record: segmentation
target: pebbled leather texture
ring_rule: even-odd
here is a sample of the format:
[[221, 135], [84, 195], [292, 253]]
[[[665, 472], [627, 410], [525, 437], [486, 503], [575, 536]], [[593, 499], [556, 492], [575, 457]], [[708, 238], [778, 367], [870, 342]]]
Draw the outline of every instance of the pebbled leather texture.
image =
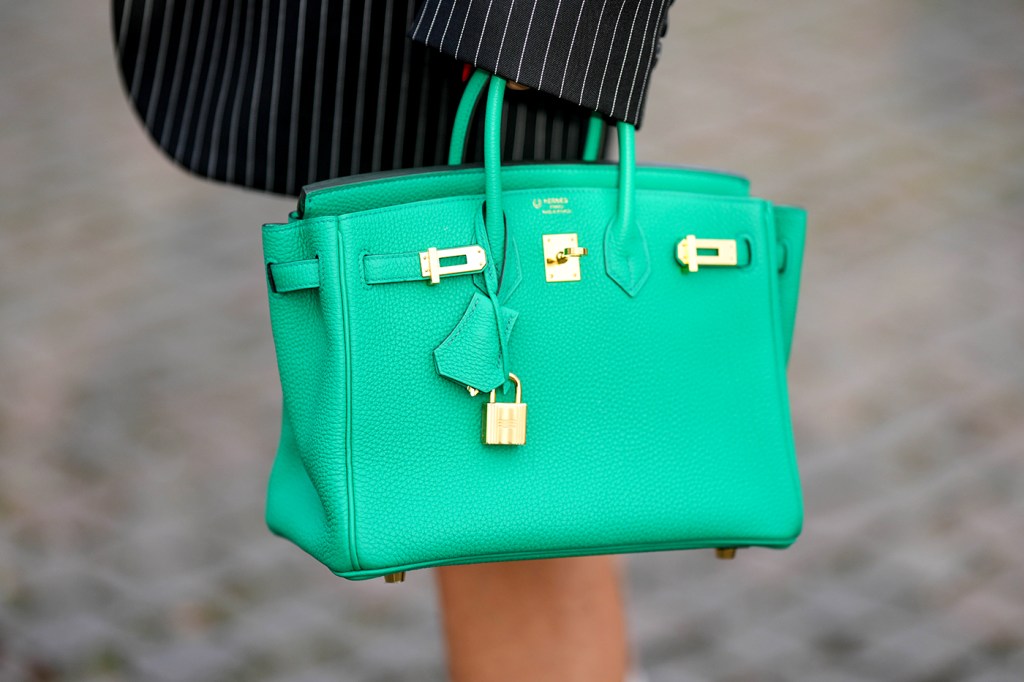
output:
[[[458, 563], [707, 547], [788, 547], [800, 533], [803, 511], [788, 405], [784, 366], [791, 346], [806, 228], [805, 212], [751, 197], [742, 177], [694, 169], [641, 167], [632, 175], [630, 219], [642, 227], [650, 264], [645, 284], [630, 297], [606, 271], [608, 226], [623, 213], [619, 166], [604, 164], [535, 164], [494, 169], [469, 167], [378, 176], [308, 187], [296, 215], [262, 230], [271, 318], [284, 398], [281, 437], [267, 496], [267, 523], [346, 579], [365, 579], [403, 570]], [[498, 388], [498, 401], [512, 399], [509, 370], [519, 376], [530, 415], [525, 446], [487, 446], [481, 442], [482, 411], [488, 395], [471, 396], [464, 387]], [[434, 286], [414, 273], [421, 250], [472, 244], [486, 248], [489, 264], [481, 274], [444, 277]], [[687, 269], [676, 261], [676, 244], [687, 235], [737, 241], [740, 266]], [[548, 283], [542, 237], [574, 231], [589, 254], [580, 259], [580, 281]], [[281, 289], [278, 272], [304, 275], [291, 281], [308, 283], [313, 262], [318, 286]], [[500, 200], [500, 223], [484, 206]]]
[[[347, 578], [368, 578], [407, 568], [489, 560], [733, 545], [787, 546], [801, 527], [802, 512], [783, 370], [795, 306], [804, 229], [803, 214], [753, 198], [690, 192], [708, 182], [699, 171], [638, 169], [636, 209], [648, 232], [652, 261], [650, 280], [639, 296], [630, 299], [603, 273], [603, 232], [618, 206], [615, 186], [578, 181], [617, 169], [603, 166], [560, 174], [562, 181], [503, 192], [505, 214], [519, 244], [522, 279], [508, 304], [520, 312], [510, 344], [510, 367], [523, 380], [523, 400], [531, 406], [526, 446], [484, 446], [480, 441], [482, 395], [475, 398], [436, 372], [434, 354], [480, 292], [470, 277], [447, 277], [434, 287], [420, 280], [370, 285], [361, 266], [364, 254], [417, 252], [433, 245], [472, 244], [483, 199], [483, 169], [458, 171], [477, 174], [473, 192], [403, 203], [398, 179], [384, 180], [386, 189], [348, 185], [324, 192], [379, 193], [382, 206], [338, 215], [313, 215], [310, 205], [344, 205], [343, 196], [308, 202], [304, 219], [263, 228], [267, 263], [319, 259], [320, 288], [268, 295], [284, 397], [282, 439], [271, 478], [267, 512], [268, 525]], [[742, 268], [705, 268], [689, 274], [675, 260], [675, 244], [687, 234], [749, 241], [750, 263]], [[582, 281], [550, 284], [545, 281], [541, 235], [574, 231], [591, 252], [581, 260]], [[535, 200], [558, 196], [571, 212], [547, 215], [534, 207]], [[415, 197], [435, 180], [414, 172], [406, 178]], [[785, 244], [785, 268], [780, 272], [780, 244]]]
[[[488, 297], [476, 292], [471, 299], [465, 313], [457, 325], [439, 346], [433, 351], [437, 373], [462, 385], [482, 391], [489, 391], [505, 384], [507, 375], [507, 364], [500, 349], [508, 347], [508, 341], [519, 313], [505, 305], [494, 306]], [[500, 333], [506, 339], [504, 345], [498, 337]], [[495, 317], [499, 312], [501, 316], [500, 321]]]

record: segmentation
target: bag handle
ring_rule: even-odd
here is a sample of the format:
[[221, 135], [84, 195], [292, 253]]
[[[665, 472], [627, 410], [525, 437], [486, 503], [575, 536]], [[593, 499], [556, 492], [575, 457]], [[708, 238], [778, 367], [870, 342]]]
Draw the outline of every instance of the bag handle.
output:
[[501, 148], [502, 108], [506, 86], [506, 80], [494, 74], [490, 80], [485, 118], [484, 164], [485, 172], [485, 219], [488, 235], [504, 232], [505, 224], [503, 206], [501, 174]]
[[[448, 157], [448, 165], [458, 165], [464, 162], [465, 146], [467, 135], [482, 94], [491, 77], [489, 73], [481, 69], [476, 69], [467, 82], [458, 106], [452, 132]], [[596, 161], [600, 152], [606, 123], [603, 116], [596, 112], [589, 117], [582, 161]]]
[[477, 105], [481, 95], [490, 78], [490, 74], [481, 69], [476, 69], [467, 82], [457, 109], [449, 148], [448, 165], [460, 165], [464, 159], [465, 140]]
[[608, 275], [615, 282], [631, 297], [637, 296], [649, 277], [651, 271], [649, 251], [645, 235], [638, 222], [635, 209], [636, 195], [635, 129], [633, 125], [623, 122], [617, 122], [619, 149], [619, 177], [618, 210], [606, 227], [604, 241], [605, 268]]
[[597, 161], [602, 145], [606, 124], [604, 117], [595, 111], [589, 119], [582, 160], [586, 162], [593, 161]]
[[[645, 236], [638, 222], [635, 209], [636, 197], [635, 127], [620, 121], [617, 125], [619, 141], [619, 178], [618, 207], [605, 229], [604, 248], [606, 273], [631, 297], [638, 295], [650, 275], [650, 255]], [[502, 200], [501, 171], [501, 135], [502, 107], [506, 80], [494, 74], [490, 79], [485, 117], [485, 138], [484, 155], [486, 194], [485, 220], [487, 233], [491, 244], [501, 243], [505, 228]]]
[[[488, 88], [484, 125], [485, 206], [475, 219], [476, 240], [488, 254], [487, 263], [477, 283], [484, 295], [475, 294], [465, 314], [442, 345], [434, 350], [436, 370], [440, 375], [472, 387], [470, 392], [507, 386], [510, 374], [508, 344], [518, 313], [505, 304], [521, 278], [517, 248], [513, 233], [506, 222], [503, 208], [501, 150], [502, 113], [506, 81], [499, 76], [474, 75], [457, 116], [456, 133], [463, 131], [472, 115], [472, 109], [487, 84]], [[636, 296], [650, 272], [646, 240], [635, 220], [635, 159], [633, 126], [619, 123], [620, 149], [619, 207], [606, 228], [604, 242], [606, 271], [629, 295]], [[473, 339], [471, 344], [461, 343], [460, 339]], [[590, 130], [602, 130], [591, 122]]]

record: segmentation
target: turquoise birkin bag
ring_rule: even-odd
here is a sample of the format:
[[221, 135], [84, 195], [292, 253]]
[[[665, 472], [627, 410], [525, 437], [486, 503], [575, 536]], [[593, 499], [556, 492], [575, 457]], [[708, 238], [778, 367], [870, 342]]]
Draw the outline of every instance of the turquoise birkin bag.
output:
[[790, 420], [785, 370], [793, 329], [805, 232], [805, 213], [749, 196], [745, 179], [716, 171], [635, 165], [633, 126], [619, 123], [619, 162], [500, 164], [504, 80], [478, 73], [469, 82], [453, 137], [452, 162], [457, 163], [475, 100], [486, 90], [485, 164], [368, 175], [308, 186], [289, 222], [264, 226], [263, 239], [271, 319], [283, 393], [282, 435], [268, 486], [267, 524], [346, 579], [399, 578], [407, 570], [452, 564], [713, 547], [727, 558], [740, 546], [787, 547], [801, 532], [802, 502]]

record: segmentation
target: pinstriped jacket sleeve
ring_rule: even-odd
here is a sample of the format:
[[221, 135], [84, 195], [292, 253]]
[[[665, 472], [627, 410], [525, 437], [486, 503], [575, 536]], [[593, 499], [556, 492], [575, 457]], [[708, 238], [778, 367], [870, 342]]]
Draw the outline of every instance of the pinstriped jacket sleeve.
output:
[[424, 0], [409, 33], [411, 39], [435, 48], [455, 58], [512, 80], [624, 121], [640, 124], [647, 90], [670, 0]]

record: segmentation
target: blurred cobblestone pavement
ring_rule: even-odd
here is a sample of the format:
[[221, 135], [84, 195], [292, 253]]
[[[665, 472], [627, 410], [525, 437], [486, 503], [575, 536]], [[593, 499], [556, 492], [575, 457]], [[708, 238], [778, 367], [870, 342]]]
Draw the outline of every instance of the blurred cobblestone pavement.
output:
[[[1024, 678], [1024, 7], [1015, 1], [881, 0], [758, 2], [751, 0], [680, 0], [675, 6], [641, 137], [641, 159], [727, 167], [748, 173], [762, 195], [808, 206], [812, 228], [791, 373], [791, 390], [807, 504], [806, 535], [788, 552], [750, 550], [727, 564], [701, 551], [629, 558], [632, 630], [638, 658], [654, 681], [1018, 681]], [[445, 675], [431, 575], [418, 572], [403, 586], [346, 583], [264, 529], [262, 513], [265, 480], [276, 443], [280, 397], [266, 307], [258, 229], [261, 221], [282, 218], [292, 203], [206, 183], [180, 173], [148, 141], [122, 98], [109, 45], [106, 2], [0, 2], [0, 665], [1, 680], [354, 680], [440, 680]]]

